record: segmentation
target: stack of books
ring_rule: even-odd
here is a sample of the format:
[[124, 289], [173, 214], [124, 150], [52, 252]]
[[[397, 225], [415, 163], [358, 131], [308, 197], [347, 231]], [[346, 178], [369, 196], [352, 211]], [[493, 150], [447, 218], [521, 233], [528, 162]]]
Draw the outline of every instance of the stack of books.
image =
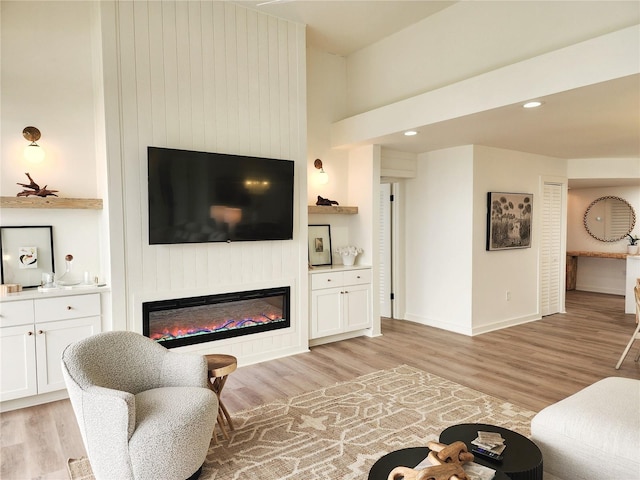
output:
[[504, 440], [500, 433], [479, 431], [476, 439], [471, 442], [474, 447], [472, 447], [472, 453], [497, 461], [501, 461], [503, 452], [506, 447]]

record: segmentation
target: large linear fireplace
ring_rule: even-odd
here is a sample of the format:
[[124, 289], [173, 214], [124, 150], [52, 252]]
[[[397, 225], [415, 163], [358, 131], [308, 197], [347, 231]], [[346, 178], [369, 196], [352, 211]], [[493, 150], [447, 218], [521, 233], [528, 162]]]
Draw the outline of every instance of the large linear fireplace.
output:
[[290, 286], [275, 288], [148, 302], [143, 302], [143, 334], [168, 348], [189, 345], [290, 327]]

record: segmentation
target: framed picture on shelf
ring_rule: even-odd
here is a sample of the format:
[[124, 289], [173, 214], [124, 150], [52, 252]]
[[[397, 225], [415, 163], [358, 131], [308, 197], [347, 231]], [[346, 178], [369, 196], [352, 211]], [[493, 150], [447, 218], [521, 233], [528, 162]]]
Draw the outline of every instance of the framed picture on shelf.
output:
[[43, 273], [54, 273], [54, 261], [52, 231], [52, 226], [9, 226], [0, 228], [0, 254], [1, 258], [0, 275], [2, 284], [20, 284], [23, 288], [38, 287], [41, 283]]
[[529, 193], [518, 193], [488, 192], [487, 201], [487, 226], [486, 251], [526, 248], [531, 248], [532, 228], [532, 217], [533, 195]]
[[317, 266], [332, 265], [330, 225], [326, 224], [327, 225], [308, 225], [308, 232], [309, 254], [309, 264], [312, 266]]

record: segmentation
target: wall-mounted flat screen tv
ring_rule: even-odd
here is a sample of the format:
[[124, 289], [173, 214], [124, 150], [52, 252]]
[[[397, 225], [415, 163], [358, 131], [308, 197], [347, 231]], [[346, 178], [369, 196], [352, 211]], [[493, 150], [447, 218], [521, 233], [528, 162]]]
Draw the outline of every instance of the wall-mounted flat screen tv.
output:
[[294, 161], [287, 160], [191, 151], [149, 146], [148, 151], [149, 244], [169, 244], [293, 239]]

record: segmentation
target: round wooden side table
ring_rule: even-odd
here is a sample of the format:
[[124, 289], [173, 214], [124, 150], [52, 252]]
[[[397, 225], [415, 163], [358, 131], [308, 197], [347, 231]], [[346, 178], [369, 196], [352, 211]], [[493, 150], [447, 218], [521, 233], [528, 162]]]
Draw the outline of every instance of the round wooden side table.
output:
[[237, 358], [231, 355], [221, 354], [209, 354], [204, 356], [207, 360], [209, 386], [217, 395], [219, 405], [217, 423], [225, 438], [229, 440], [229, 435], [227, 431], [227, 426], [232, 432], [234, 429], [231, 418], [221, 399], [221, 394], [229, 374], [233, 372], [237, 369]]

